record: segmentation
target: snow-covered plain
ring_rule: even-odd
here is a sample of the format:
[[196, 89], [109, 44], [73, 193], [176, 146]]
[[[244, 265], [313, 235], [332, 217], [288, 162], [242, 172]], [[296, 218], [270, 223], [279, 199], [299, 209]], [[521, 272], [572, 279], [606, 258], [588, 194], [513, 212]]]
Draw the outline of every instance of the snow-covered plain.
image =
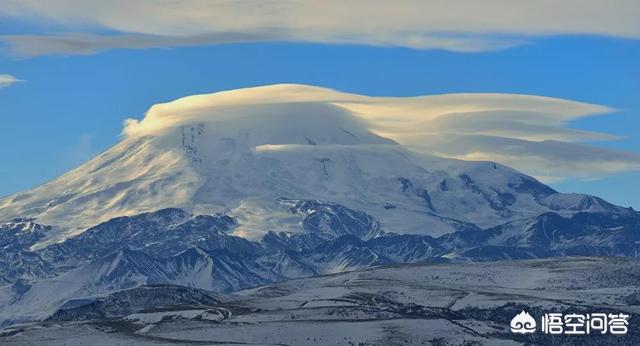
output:
[[44, 323], [15, 326], [6, 331], [0, 342], [7, 345], [26, 345], [40, 343], [59, 345], [71, 342], [130, 345], [163, 342], [173, 344], [192, 344], [327, 345], [457, 345], [473, 342], [478, 345], [544, 344], [578, 342], [589, 345], [611, 343], [633, 345], [639, 341], [638, 322], [632, 318], [629, 335], [606, 337], [545, 336], [541, 333], [530, 336], [519, 336], [509, 332], [509, 320], [523, 309], [528, 309], [538, 320], [544, 312], [585, 312], [612, 311], [639, 314], [640, 270], [637, 260], [606, 258], [573, 258], [472, 264], [438, 265], [416, 264], [374, 268], [326, 276], [294, 280], [238, 292], [217, 306], [171, 307], [153, 306], [142, 312], [109, 319], [85, 321], [51, 321]]

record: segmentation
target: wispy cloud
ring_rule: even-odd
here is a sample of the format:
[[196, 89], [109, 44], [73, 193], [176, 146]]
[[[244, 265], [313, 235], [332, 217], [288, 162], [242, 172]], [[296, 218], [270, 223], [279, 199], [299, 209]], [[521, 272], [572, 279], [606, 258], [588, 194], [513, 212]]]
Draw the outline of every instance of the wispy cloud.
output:
[[310, 105], [327, 105], [318, 116], [327, 117], [332, 110], [350, 114], [370, 130], [384, 137], [392, 139], [414, 150], [440, 156], [471, 160], [488, 160], [500, 162], [545, 180], [557, 180], [569, 177], [586, 178], [597, 178], [624, 171], [640, 171], [640, 153], [601, 148], [587, 143], [596, 140], [612, 140], [618, 137], [607, 133], [583, 131], [570, 128], [567, 124], [572, 120], [614, 112], [614, 109], [604, 106], [541, 96], [509, 94], [453, 94], [410, 97], [372, 97], [338, 92], [333, 90], [308, 86], [284, 84], [187, 97], [151, 107], [143, 120], [127, 120], [123, 133], [128, 136], [152, 135], [183, 124], [198, 122], [213, 122], [215, 127], [224, 128], [225, 121], [233, 121], [231, 114], [251, 114], [264, 116], [266, 122], [278, 122], [268, 117], [292, 112], [291, 104]]
[[19, 79], [11, 75], [5, 74], [0, 74], [0, 88], [12, 86], [13, 84], [21, 82], [24, 82], [24, 80]]
[[602, 148], [586, 144], [552, 140], [534, 141], [508, 137], [473, 135], [461, 135], [453, 133], [424, 137], [419, 145], [413, 149], [440, 156], [465, 160], [484, 161], [496, 161], [525, 172], [547, 182], [562, 180], [568, 177], [583, 179], [595, 179], [621, 172], [630, 171], [640, 171], [640, 153]]
[[270, 37], [243, 33], [224, 33], [184, 37], [179, 37], [133, 34], [107, 36], [81, 33], [69, 33], [60, 35], [1, 35], [0, 38], [9, 44], [11, 53], [19, 57], [28, 57], [59, 54], [66, 55], [89, 55], [112, 49], [138, 49], [205, 45], [229, 43], [266, 41]]
[[[174, 1], [117, 0], [111, 1], [85, 0], [2, 0], [5, 15], [15, 18], [45, 19], [57, 23], [71, 33], [3, 36], [15, 53], [23, 56], [53, 54], [89, 54], [113, 48], [142, 48], [254, 41], [299, 41], [329, 43], [352, 43], [372, 45], [399, 46], [421, 49], [434, 48], [465, 52], [501, 49], [529, 42], [540, 36], [580, 34], [633, 38], [640, 38], [640, 2], [633, 0], [617, 0], [615, 6], [605, 0], [562, 0], [516, 1], [494, 0], [481, 1], [469, 0], [421, 0], [379, 1], [357, 0], [348, 1], [330, 0], [317, 1], [271, 0], [257, 2], [245, 1], [208, 1], [196, 0]], [[112, 35], [94, 34], [101, 30], [112, 31]]]

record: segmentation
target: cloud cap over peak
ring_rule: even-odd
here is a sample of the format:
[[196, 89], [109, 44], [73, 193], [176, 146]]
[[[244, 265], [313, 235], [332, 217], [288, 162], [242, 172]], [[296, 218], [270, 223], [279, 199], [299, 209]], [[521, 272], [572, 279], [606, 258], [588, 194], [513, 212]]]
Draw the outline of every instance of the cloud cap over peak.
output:
[[194, 122], [218, 122], [233, 123], [239, 115], [251, 113], [257, 119], [263, 117], [273, 127], [290, 125], [276, 123], [285, 115], [291, 120], [302, 114], [324, 117], [325, 111], [342, 110], [364, 129], [394, 141], [413, 150], [446, 157], [475, 160], [490, 160], [503, 163], [543, 179], [554, 180], [570, 177], [593, 178], [628, 170], [640, 170], [640, 154], [601, 148], [581, 142], [616, 139], [612, 134], [576, 130], [566, 126], [569, 121], [585, 117], [614, 112], [614, 109], [604, 106], [541, 96], [510, 94], [452, 94], [409, 97], [374, 97], [340, 92], [335, 90], [304, 85], [281, 84], [275, 85], [226, 91], [209, 94], [190, 96], [151, 107], [142, 121], [127, 119], [123, 133], [129, 137], [162, 134], [165, 130]]

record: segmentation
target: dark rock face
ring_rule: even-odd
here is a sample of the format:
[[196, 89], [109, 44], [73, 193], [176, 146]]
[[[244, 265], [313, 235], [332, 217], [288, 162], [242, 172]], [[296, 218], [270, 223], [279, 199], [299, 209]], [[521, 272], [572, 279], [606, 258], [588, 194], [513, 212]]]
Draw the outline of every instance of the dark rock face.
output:
[[32, 279], [40, 279], [54, 276], [56, 273], [55, 269], [38, 254], [28, 249], [34, 244], [41, 239], [45, 237], [46, 232], [50, 230], [50, 227], [38, 224], [31, 219], [15, 219], [4, 223], [0, 224], [0, 284], [5, 283], [12, 283], [21, 278]]
[[83, 300], [68, 302], [47, 320], [55, 321], [91, 320], [109, 318], [123, 317], [133, 313], [145, 310], [179, 306], [210, 307], [219, 305], [220, 301], [216, 295], [210, 292], [198, 289], [179, 286], [165, 285], [142, 286], [117, 292], [102, 298], [87, 301]]
[[269, 250], [273, 250], [301, 252], [310, 250], [325, 242], [326, 239], [315, 233], [296, 233], [280, 232], [276, 233], [271, 231], [263, 236], [262, 241], [263, 246]]
[[569, 217], [564, 217], [558, 214], [549, 212], [530, 220], [524, 220], [512, 222], [479, 232], [459, 232], [441, 237], [444, 246], [462, 253], [462, 257], [472, 260], [489, 260], [535, 258], [541, 258], [555, 256], [619, 256], [638, 257], [640, 249], [640, 215], [636, 213], [578, 213]]
[[[193, 216], [179, 209], [166, 209], [155, 212], [114, 219], [96, 226], [75, 237], [34, 252], [27, 247], [45, 235], [47, 227], [35, 224], [30, 220], [18, 220], [0, 229], [5, 251], [0, 254], [0, 278], [3, 283], [14, 284], [19, 295], [30, 290], [30, 281], [62, 274], [70, 270], [83, 270], [93, 274], [91, 285], [107, 291], [114, 291], [152, 284], [174, 284], [222, 292], [227, 292], [288, 279], [396, 263], [509, 260], [569, 256], [620, 256], [637, 257], [640, 252], [640, 213], [628, 209], [618, 208], [597, 212], [579, 212], [567, 215], [549, 212], [530, 219], [512, 221], [486, 230], [458, 220], [448, 220], [458, 231], [438, 237], [383, 232], [381, 224], [368, 214], [329, 202], [281, 199], [280, 203], [289, 207], [290, 212], [300, 217], [302, 231], [294, 233], [269, 231], [257, 242], [229, 235], [236, 222], [227, 215], [205, 215]], [[508, 204], [510, 198], [493, 191], [499, 205]], [[552, 192], [541, 190], [540, 196]]]
[[41, 279], [56, 276], [56, 269], [51, 265], [40, 257], [37, 253], [21, 249], [7, 249], [0, 253], [0, 284], [7, 284], [12, 283], [21, 278], [30, 279]]
[[535, 180], [529, 177], [524, 175], [519, 175], [520, 180], [516, 183], [512, 183], [508, 185], [512, 189], [519, 193], [527, 193], [533, 195], [537, 201], [541, 201], [544, 198], [550, 195], [559, 193], [550, 187]]
[[345, 235], [353, 235], [360, 238], [371, 238], [380, 234], [380, 226], [379, 222], [369, 215], [363, 212], [350, 209], [340, 205], [312, 200], [291, 200], [281, 199], [282, 203], [292, 204], [289, 211], [303, 217], [303, 228], [308, 232], [317, 234], [324, 238], [333, 238]]
[[19, 218], [0, 224], [0, 248], [5, 249], [11, 248], [14, 249], [24, 249], [29, 247], [41, 239], [45, 237], [45, 234], [51, 227], [38, 224], [32, 219], [21, 219]]
[[89, 260], [99, 258], [124, 248], [142, 250], [147, 254], [154, 257], [169, 257], [194, 246], [210, 249], [226, 249], [233, 252], [244, 253], [251, 253], [256, 251], [257, 246], [242, 238], [230, 236], [226, 234], [235, 224], [234, 220], [230, 217], [225, 215], [206, 215], [192, 216], [181, 209], [164, 209], [159, 211], [127, 217], [121, 217], [103, 223], [94, 227], [79, 235], [64, 242], [47, 247], [43, 252], [43, 256], [55, 262], [63, 262]]
[[459, 176], [465, 187], [473, 193], [481, 196], [493, 210], [500, 212], [500, 215], [507, 217], [511, 215], [511, 211], [507, 207], [515, 202], [515, 196], [507, 192], [503, 192], [495, 189], [485, 190], [478, 185], [468, 174], [463, 174]]

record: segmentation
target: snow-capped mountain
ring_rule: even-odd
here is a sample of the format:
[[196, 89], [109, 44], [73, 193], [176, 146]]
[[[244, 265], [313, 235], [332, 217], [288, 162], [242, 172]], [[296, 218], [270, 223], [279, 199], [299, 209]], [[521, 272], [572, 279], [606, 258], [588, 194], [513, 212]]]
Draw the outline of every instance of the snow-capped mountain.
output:
[[120, 143], [78, 168], [40, 187], [0, 199], [0, 219], [34, 218], [41, 224], [50, 225], [53, 229], [34, 247], [39, 248], [76, 235], [97, 224], [114, 218], [173, 207], [199, 214], [225, 213], [239, 222], [234, 233], [257, 240], [267, 231], [299, 231], [299, 219], [287, 212], [288, 205], [279, 202], [280, 198], [326, 201], [367, 213], [379, 221], [385, 230], [400, 233], [439, 235], [455, 231], [469, 223], [483, 228], [496, 226], [508, 221], [536, 216], [549, 211], [567, 213], [616, 209], [603, 201], [580, 195], [562, 195], [532, 178], [504, 166], [489, 162], [469, 162], [445, 159], [418, 154], [391, 140], [374, 133], [358, 115], [347, 111], [335, 102], [353, 97], [326, 89], [297, 85], [277, 85], [189, 97], [152, 107], [144, 120], [135, 126], [131, 125]]
[[143, 122], [129, 124], [120, 143], [80, 167], [40, 187], [0, 199], [0, 324], [48, 317], [70, 301], [93, 298], [145, 285], [178, 285], [224, 293], [283, 280], [397, 263], [478, 261], [592, 255], [637, 257], [640, 252], [640, 214], [632, 209], [619, 207], [593, 196], [560, 193], [529, 176], [494, 162], [470, 162], [423, 155], [375, 132], [358, 115], [343, 108], [344, 102], [356, 102], [352, 95], [307, 86], [279, 85], [191, 97], [152, 107]]

